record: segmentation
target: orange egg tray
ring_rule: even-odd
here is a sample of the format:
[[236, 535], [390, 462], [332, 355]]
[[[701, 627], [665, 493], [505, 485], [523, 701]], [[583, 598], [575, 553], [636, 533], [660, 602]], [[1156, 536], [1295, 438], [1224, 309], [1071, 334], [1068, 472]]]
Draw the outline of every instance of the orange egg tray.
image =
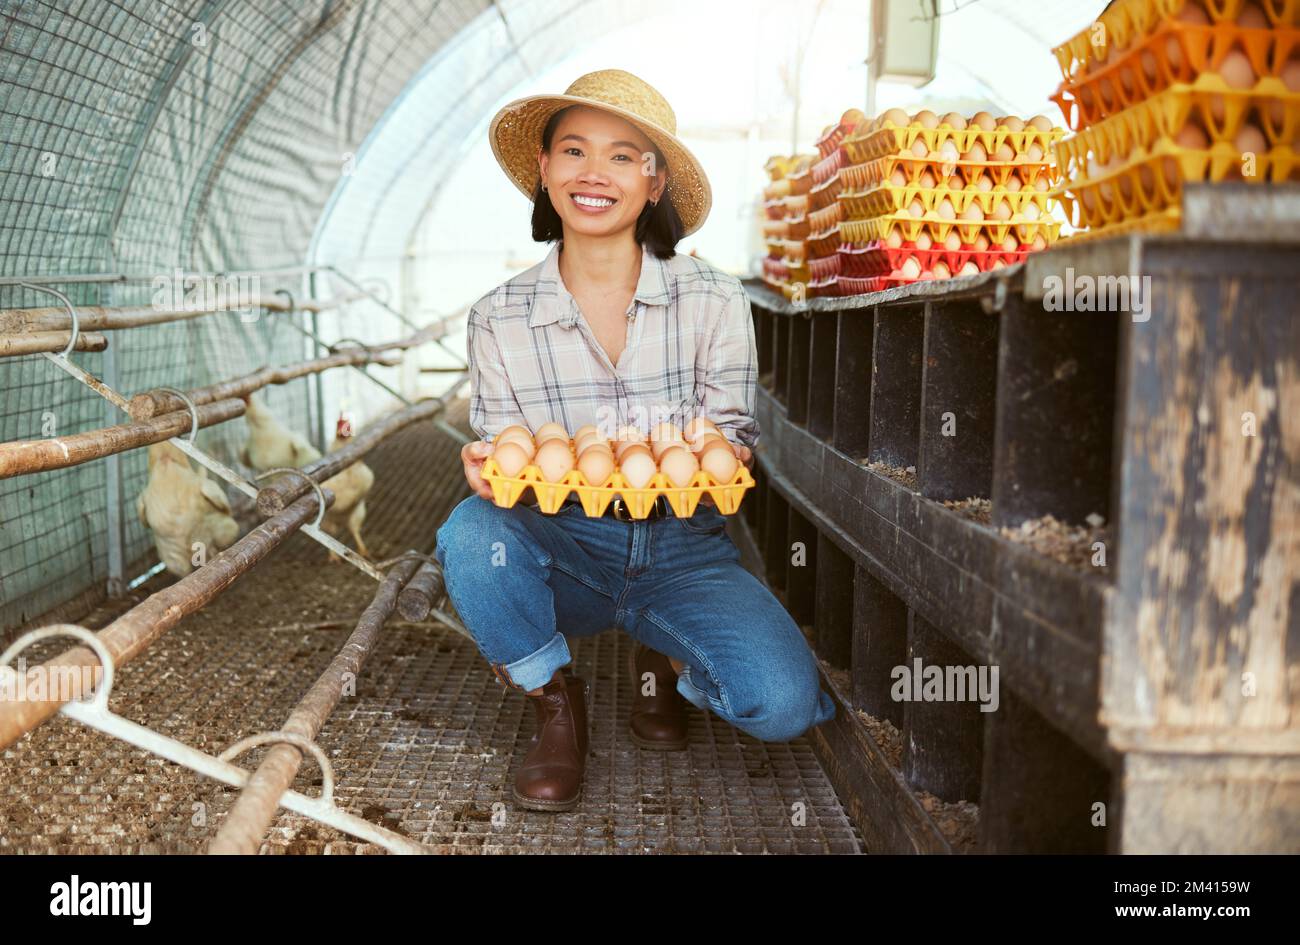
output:
[[[916, 122], [902, 127], [886, 121], [881, 127], [870, 133], [855, 133], [844, 140], [843, 145], [852, 164], [863, 164], [884, 157], [910, 152], [918, 139], [922, 140], [928, 152], [937, 152], [945, 142], [951, 141], [959, 154], [965, 154], [977, 141], [989, 152], [994, 152], [1004, 143], [1009, 144], [1018, 158], [1024, 157], [1031, 145], [1038, 144], [1045, 152], [1049, 152], [1053, 143], [1064, 135], [1064, 129], [1056, 128], [1046, 132], [1029, 126], [1021, 131], [1011, 131], [1005, 128], [988, 131], [978, 128], [955, 129], [945, 123], [933, 128], [925, 128]], [[927, 154], [926, 159], [936, 160]]]
[[1022, 189], [1032, 188], [1041, 177], [1046, 177], [1050, 184], [1056, 181], [1056, 167], [1050, 159], [1038, 162], [982, 162], [960, 159], [956, 162], [946, 162], [906, 155], [891, 155], [861, 164], [846, 166], [840, 173], [847, 189], [860, 190], [891, 180], [895, 170], [902, 170], [908, 183], [916, 184], [927, 169], [937, 179], [951, 175], [944, 171], [949, 168], [969, 186], [982, 174], [986, 174], [996, 187], [1006, 187], [1013, 176], [1021, 181]]
[[1050, 97], [1060, 108], [1070, 128], [1076, 131], [1119, 113], [1175, 85], [1187, 85], [1198, 90], [1217, 93], [1234, 92], [1219, 73], [1227, 54], [1240, 47], [1258, 80], [1252, 89], [1256, 94], [1285, 95], [1289, 92], [1279, 75], [1287, 60], [1300, 52], [1300, 29], [1290, 26], [1271, 29], [1245, 28], [1226, 22], [1207, 26], [1167, 21], [1145, 41], [1122, 56], [1075, 81], [1066, 81]]
[[[1099, 73], [1111, 60], [1112, 52], [1124, 52], [1149, 39], [1180, 14], [1190, 2], [1200, 6], [1206, 13], [1212, 27], [1234, 26], [1247, 0], [1116, 0], [1094, 23], [1053, 49], [1066, 83], [1086, 75]], [[1300, 25], [1300, 0], [1261, 0], [1260, 6], [1271, 27], [1275, 29]], [[1175, 23], [1176, 26], [1197, 26], [1193, 24]]]
[[482, 468], [482, 478], [492, 486], [494, 504], [505, 509], [514, 506], [526, 489], [531, 488], [542, 513], [554, 514], [569, 495], [576, 492], [587, 516], [600, 517], [615, 497], [621, 498], [633, 519], [646, 519], [658, 495], [664, 495], [677, 517], [691, 517], [704, 494], [710, 495], [720, 513], [727, 515], [737, 512], [745, 491], [756, 485], [747, 467], [741, 463], [732, 482], [720, 483], [704, 470], [698, 470], [687, 487], [676, 487], [658, 470], [646, 487], [632, 488], [617, 468], [605, 485], [593, 487], [577, 468], [571, 471], [558, 483], [546, 482], [536, 464], [527, 465], [516, 477], [505, 477], [493, 457], [487, 457]]
[[1040, 235], [1049, 245], [1057, 241], [1062, 223], [1058, 220], [1025, 220], [966, 222], [939, 219], [936, 214], [928, 213], [919, 219], [905, 212], [863, 220], [847, 220], [840, 223], [840, 234], [847, 243], [863, 243], [887, 240], [891, 233], [898, 231], [901, 239], [915, 241], [919, 233], [926, 232], [934, 242], [943, 243], [954, 228], [963, 244], [973, 244], [982, 232], [992, 244], [1001, 244], [1012, 232], [1021, 243], [1032, 243]]
[[972, 203], [978, 205], [985, 215], [991, 214], [996, 206], [1005, 201], [1011, 209], [1012, 219], [1023, 216], [1026, 207], [1031, 204], [1036, 205], [1041, 217], [1049, 214], [1049, 195], [1048, 191], [1026, 190], [1012, 191], [1000, 186], [984, 192], [974, 188], [952, 189], [946, 186], [927, 188], [914, 184], [899, 186], [889, 183], [880, 183], [863, 191], [847, 191], [841, 194], [839, 199], [844, 208], [844, 219], [863, 219], [903, 212], [915, 200], [920, 202], [928, 218], [932, 214], [937, 215], [937, 209], [946, 198], [957, 215], [963, 214]]
[[1213, 91], [1181, 85], [1169, 88], [1058, 143], [1055, 149], [1056, 159], [1069, 178], [1082, 178], [1088, 173], [1090, 156], [1099, 164], [1108, 164], [1115, 155], [1130, 156], [1142, 151], [1153, 151], [1159, 141], [1175, 139], [1189, 121], [1196, 121], [1206, 132], [1212, 145], [1225, 144], [1233, 148], [1233, 142], [1246, 120], [1252, 120], [1264, 135], [1271, 148], [1294, 146], [1300, 138], [1300, 93], [1230, 90], [1226, 87]]
[[1112, 237], [1134, 232], [1149, 233], [1159, 233], [1179, 230], [1181, 223], [1181, 206], [1175, 205], [1149, 214], [1145, 216], [1132, 218], [1090, 230], [1078, 231], [1062, 238], [1061, 243], [1072, 245], [1098, 239]]

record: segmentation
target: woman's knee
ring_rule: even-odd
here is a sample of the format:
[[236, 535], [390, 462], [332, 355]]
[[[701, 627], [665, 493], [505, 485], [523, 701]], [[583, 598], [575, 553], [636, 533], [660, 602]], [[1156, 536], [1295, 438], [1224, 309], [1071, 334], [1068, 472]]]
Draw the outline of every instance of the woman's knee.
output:
[[792, 659], [777, 672], [763, 676], [751, 690], [747, 706], [740, 707], [734, 724], [751, 736], [765, 742], [786, 742], [804, 735], [809, 729], [826, 720], [828, 697], [823, 694], [815, 659], [809, 650], [806, 659]]

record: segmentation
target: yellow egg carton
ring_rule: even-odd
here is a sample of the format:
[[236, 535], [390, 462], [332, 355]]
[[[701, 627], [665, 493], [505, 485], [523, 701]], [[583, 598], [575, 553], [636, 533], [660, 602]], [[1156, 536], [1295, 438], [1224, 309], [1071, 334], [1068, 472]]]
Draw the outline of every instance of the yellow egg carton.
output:
[[[958, 158], [968, 152], [975, 143], [980, 143], [990, 154], [1006, 143], [1011, 147], [1018, 161], [1024, 159], [1030, 147], [1037, 143], [1046, 154], [1057, 140], [1064, 136], [1064, 129], [1056, 128], [1046, 132], [1030, 126], [1015, 132], [1001, 126], [989, 132], [980, 128], [956, 129], [943, 122], [934, 128], [926, 128], [916, 122], [900, 127], [887, 120], [876, 131], [852, 134], [842, 142], [852, 164], [861, 164], [887, 156], [911, 153], [916, 157], [925, 157], [932, 160], [946, 142], [952, 142], [958, 154]], [[923, 156], [914, 154], [914, 144], [921, 139], [928, 154]]]
[[946, 186], [927, 188], [912, 183], [902, 187], [889, 183], [880, 183], [863, 191], [842, 193], [839, 199], [844, 207], [844, 219], [862, 219], [893, 214], [908, 209], [914, 201], [919, 201], [927, 215], [937, 215], [943, 200], [947, 199], [956, 214], [961, 215], [972, 204], [977, 204], [985, 215], [993, 213], [994, 208], [1005, 201], [1011, 208], [1013, 218], [1022, 217], [1027, 206], [1033, 203], [1043, 217], [1048, 215], [1050, 195], [1047, 191], [1026, 190], [1010, 191], [1003, 187], [983, 191], [973, 188], [952, 189]]
[[[1072, 82], [1085, 74], [1102, 68], [1110, 61], [1112, 53], [1130, 49], [1155, 33], [1161, 25], [1176, 18], [1189, 3], [1200, 6], [1213, 26], [1234, 24], [1248, 0], [1115, 0], [1095, 21], [1065, 42], [1052, 48], [1065, 82]], [[1300, 0], [1263, 0], [1260, 6], [1271, 28], [1300, 26]]]
[[1254, 156], [1254, 175], [1243, 176], [1243, 156], [1230, 143], [1220, 142], [1207, 149], [1182, 148], [1166, 138], [1160, 138], [1151, 149], [1139, 153], [1122, 165], [1095, 175], [1063, 184], [1053, 195], [1060, 201], [1072, 226], [1089, 228], [1108, 226], [1136, 217], [1144, 217], [1168, 207], [1180, 205], [1183, 184], [1189, 181], [1218, 182], [1231, 179], [1255, 183], [1282, 182], [1300, 175], [1300, 155], [1290, 147], [1278, 146], [1265, 153]]
[[956, 173], [969, 187], [982, 174], [986, 174], [996, 187], [1006, 187], [1013, 176], [1020, 180], [1023, 188], [1033, 188], [1040, 178], [1046, 177], [1049, 183], [1055, 183], [1057, 175], [1055, 161], [1049, 156], [1043, 161], [1006, 162], [988, 161], [982, 162], [959, 159], [956, 163], [905, 155], [891, 155], [861, 164], [848, 166], [840, 171], [846, 190], [861, 190], [891, 180], [896, 170], [902, 171], [908, 183], [917, 184], [927, 169], [937, 180]]
[[1089, 157], [1105, 166], [1116, 155], [1129, 156], [1152, 150], [1161, 139], [1174, 140], [1190, 120], [1204, 129], [1212, 147], [1223, 144], [1235, 150], [1234, 140], [1249, 117], [1253, 114], [1272, 151], [1300, 140], [1300, 94], [1277, 88], [1278, 80], [1263, 80], [1252, 90], [1229, 90], [1219, 76], [1204, 76], [1202, 86], [1179, 85], [1173, 86], [1058, 143], [1054, 153], [1067, 178], [1080, 178], [1087, 175]]
[[658, 495], [665, 496], [675, 515], [683, 518], [692, 516], [705, 493], [711, 496], [719, 512], [726, 515], [736, 513], [745, 492], [756, 484], [745, 464], [739, 464], [735, 477], [729, 483], [721, 483], [705, 470], [698, 470], [686, 487], [673, 486], [662, 471], [657, 471], [645, 487], [632, 488], [617, 468], [603, 486], [592, 486], [578, 469], [571, 470], [559, 483], [546, 482], [538, 465], [529, 464], [515, 477], [506, 477], [492, 456], [483, 461], [482, 476], [492, 487], [494, 504], [503, 508], [513, 507], [526, 488], [532, 488], [542, 513], [554, 514], [571, 494], [576, 492], [587, 517], [600, 517], [615, 497], [621, 498], [633, 519], [646, 519]]
[[982, 233], [994, 244], [1003, 243], [1009, 233], [1015, 233], [1020, 243], [1031, 243], [1040, 235], [1049, 246], [1056, 242], [1062, 225], [1061, 221], [1052, 219], [995, 221], [966, 222], [941, 219], [931, 213], [918, 219], [905, 212], [863, 220], [847, 220], [840, 223], [840, 234], [844, 241], [856, 244], [888, 239], [891, 233], [898, 231], [902, 240], [914, 241], [921, 232], [926, 232], [935, 243], [943, 244], [950, 232], [956, 230], [962, 243], [969, 245]]
[[1148, 214], [1144, 216], [1119, 221], [1092, 229], [1075, 232], [1063, 237], [1060, 241], [1062, 245], [1072, 245], [1136, 232], [1145, 233], [1159, 233], [1175, 231], [1181, 227], [1181, 206], [1175, 205]]

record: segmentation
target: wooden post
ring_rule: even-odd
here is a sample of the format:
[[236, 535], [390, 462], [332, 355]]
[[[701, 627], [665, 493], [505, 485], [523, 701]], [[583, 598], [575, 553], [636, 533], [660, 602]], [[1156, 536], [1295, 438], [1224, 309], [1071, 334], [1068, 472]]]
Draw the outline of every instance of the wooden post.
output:
[[832, 439], [836, 384], [836, 354], [838, 314], [834, 312], [823, 312], [810, 315], [811, 337], [810, 343], [807, 418], [808, 431], [820, 439], [828, 440]]
[[901, 467], [916, 466], [918, 452], [922, 357], [924, 328], [924, 306], [882, 306], [876, 309], [874, 347], [873, 351], [869, 458], [873, 462], [882, 462]]
[[815, 578], [814, 637], [816, 653], [834, 668], [850, 669], [852, 658], [854, 588], [855, 565], [852, 559], [827, 535], [819, 531], [817, 535], [817, 568]]
[[916, 471], [922, 496], [939, 500], [957, 500], [973, 497], [987, 498], [991, 495], [998, 345], [998, 321], [995, 315], [986, 314], [976, 300], [958, 300], [949, 302], [934, 301], [926, 305], [920, 427], [920, 447]]
[[908, 614], [906, 604], [864, 568], [858, 565], [854, 582], [852, 659], [853, 699], [856, 706], [876, 718], [888, 720], [901, 730], [903, 723], [904, 704], [891, 697], [892, 680], [891, 673], [894, 667], [905, 665], [907, 658]]
[[787, 579], [785, 583], [787, 608], [799, 626], [811, 625], [814, 621], [818, 541], [818, 533], [815, 524], [800, 513], [792, 502], [788, 508], [788, 530], [785, 557]]
[[[71, 339], [70, 331], [38, 331], [21, 334], [0, 334], [0, 357], [13, 357], [48, 352], [63, 352]], [[74, 350], [88, 352], [104, 351], [107, 347], [107, 339], [103, 334], [92, 332], [79, 333]]]
[[874, 313], [872, 309], [840, 311], [837, 315], [837, 340], [834, 373], [834, 395], [832, 445], [838, 450], [858, 460], [866, 457], [869, 447], [872, 376], [872, 355], [874, 340]]
[[807, 314], [797, 312], [789, 317], [790, 341], [787, 368], [788, 381], [787, 392], [787, 414], [792, 423], [803, 425], [807, 423], [810, 368], [811, 338], [811, 321]]
[[967, 691], [968, 701], [929, 701], [917, 697], [924, 680], [916, 678], [914, 661], [921, 660], [922, 668], [936, 666], [945, 671], [950, 667], [971, 666], [976, 662], [923, 618], [911, 610], [909, 617], [907, 669], [912, 678], [912, 699], [903, 706], [904, 777], [912, 787], [929, 792], [946, 801], [966, 800], [977, 802], [980, 797], [984, 716], [979, 704]]

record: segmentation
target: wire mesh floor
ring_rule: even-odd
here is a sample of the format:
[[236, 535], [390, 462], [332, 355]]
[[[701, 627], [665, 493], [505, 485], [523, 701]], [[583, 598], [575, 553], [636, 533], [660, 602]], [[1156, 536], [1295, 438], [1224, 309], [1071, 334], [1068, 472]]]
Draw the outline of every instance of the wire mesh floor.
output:
[[[765, 744], [690, 706], [690, 747], [680, 752], [645, 751], [633, 745], [626, 731], [634, 684], [625, 671], [629, 638], [614, 630], [572, 642], [576, 672], [591, 683], [591, 746], [580, 807], [560, 815], [516, 810], [509, 790], [534, 729], [525, 696], [500, 686], [470, 641], [436, 623], [412, 624], [392, 620], [358, 678], [356, 696], [344, 698], [317, 738], [336, 769], [336, 802], [351, 812], [446, 853], [565, 852], [858, 853], [864, 846], [806, 740]], [[213, 754], [243, 736], [277, 728], [346, 639], [377, 585], [346, 564], [327, 564], [325, 549], [298, 534], [204, 610], [189, 617], [118, 674], [111, 702], [115, 712]], [[0, 754], [0, 852], [100, 853], [204, 851], [238, 792], [59, 716]], [[437, 526], [464, 493], [456, 445], [427, 422], [398, 433], [366, 459], [377, 474], [364, 536], [376, 559], [412, 548], [428, 552]], [[282, 810], [261, 848], [264, 853], [381, 853], [382, 849]], [[293, 787], [312, 796], [320, 791], [320, 773], [306, 760]], [[132, 605], [129, 599], [100, 607], [84, 624], [100, 627]], [[66, 641], [27, 651], [28, 664], [67, 646]], [[448, 420], [465, 430], [465, 402], [459, 400]], [[241, 764], [253, 768], [266, 749], [246, 753]], [[170, 579], [161, 576], [140, 589], [141, 596]]]

